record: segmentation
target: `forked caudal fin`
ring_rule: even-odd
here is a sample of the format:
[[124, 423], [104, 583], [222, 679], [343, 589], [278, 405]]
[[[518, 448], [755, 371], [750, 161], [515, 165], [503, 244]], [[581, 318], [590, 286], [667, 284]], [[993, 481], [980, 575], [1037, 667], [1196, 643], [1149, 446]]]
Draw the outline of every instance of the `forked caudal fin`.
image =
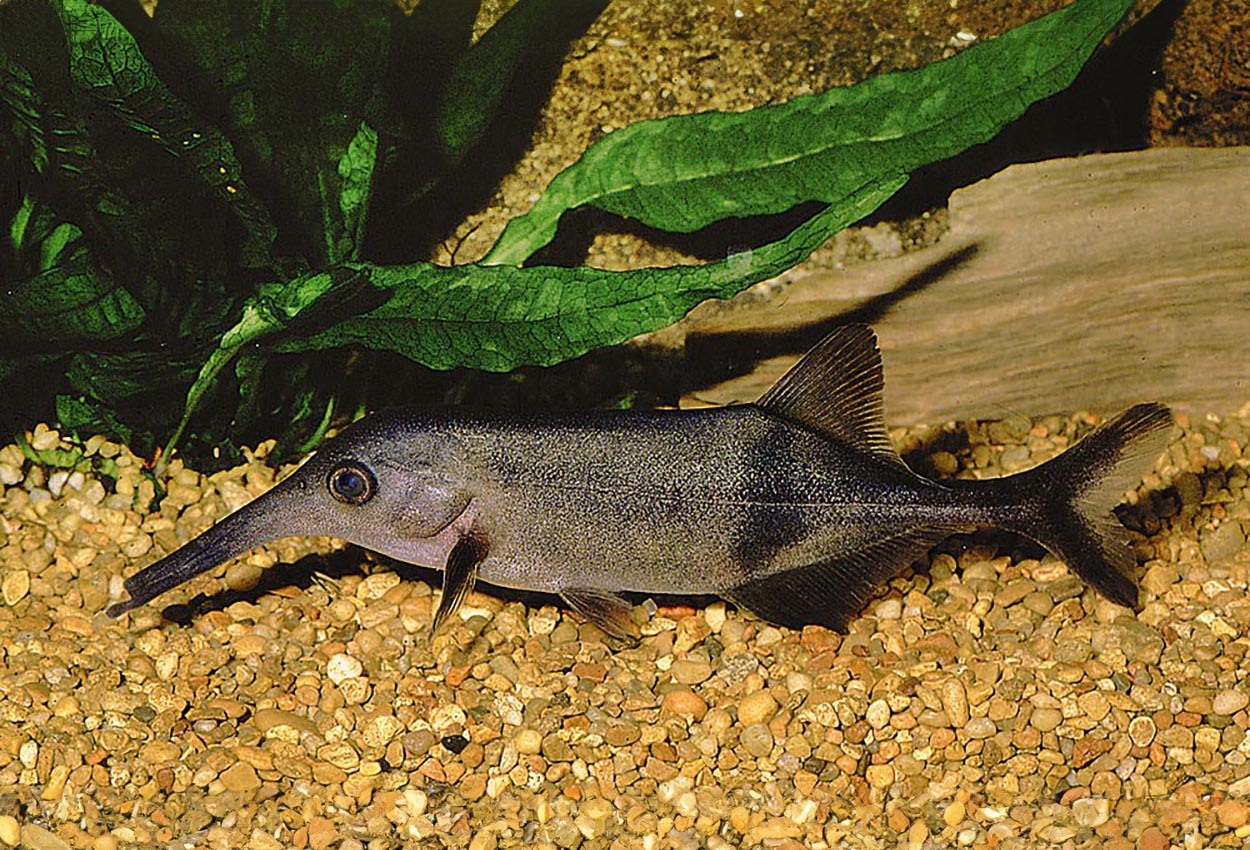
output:
[[1004, 521], [1003, 526], [1038, 541], [1111, 601], [1134, 609], [1138, 608], [1138, 590], [1133, 576], [1136, 566], [1128, 535], [1112, 512], [1127, 491], [1137, 485], [1167, 447], [1173, 420], [1169, 408], [1156, 402], [1137, 405], [1108, 421], [1068, 451], [1034, 469], [1006, 479], [1020, 493], [1033, 494], [1032, 509], [1021, 512], [1015, 521]]

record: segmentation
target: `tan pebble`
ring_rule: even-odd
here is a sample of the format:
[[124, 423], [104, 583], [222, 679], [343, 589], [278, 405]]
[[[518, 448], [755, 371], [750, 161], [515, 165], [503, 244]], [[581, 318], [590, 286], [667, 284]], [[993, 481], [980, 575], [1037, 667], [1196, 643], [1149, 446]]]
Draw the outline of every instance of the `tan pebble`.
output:
[[788, 817], [774, 817], [756, 827], [749, 830], [747, 837], [747, 844], [752, 845], [773, 839], [797, 838], [802, 835], [802, 828]]
[[474, 836], [469, 845], [469, 850], [495, 850], [498, 846], [498, 842], [496, 830], [492, 829], [486, 829], [478, 832]]
[[0, 842], [15, 848], [21, 839], [21, 831], [20, 826], [15, 817], [8, 815], [0, 816]]
[[674, 714], [694, 717], [697, 720], [701, 720], [707, 712], [707, 703], [698, 695], [686, 688], [678, 688], [665, 694], [662, 703], [662, 708]]
[[707, 680], [712, 675], [712, 668], [707, 662], [685, 659], [680, 659], [673, 662], [669, 672], [675, 682], [686, 685], [698, 684]]
[[29, 439], [30, 446], [38, 451], [44, 451], [58, 447], [60, 440], [59, 432], [51, 429], [44, 423], [38, 423]]
[[294, 731], [297, 741], [299, 735], [305, 733], [319, 735], [319, 731], [315, 723], [310, 719], [296, 713], [275, 708], [257, 709], [252, 722], [264, 734], [280, 727], [288, 727]]
[[1216, 807], [1216, 813], [1222, 825], [1231, 829], [1238, 829], [1246, 825], [1250, 818], [1250, 806], [1238, 800], [1228, 799]]
[[179, 761], [181, 755], [181, 747], [169, 741], [154, 741], [143, 745], [139, 752], [140, 759], [149, 765], [159, 766]]
[[337, 830], [329, 819], [322, 817], [313, 817], [308, 823], [308, 835], [309, 847], [313, 850], [324, 850], [339, 839]]
[[48, 782], [41, 793], [41, 799], [48, 801], [54, 801], [59, 800], [64, 790], [70, 771], [68, 765], [54, 765], [50, 774]]
[[966, 808], [963, 802], [956, 800], [947, 806], [943, 812], [943, 820], [949, 826], [954, 827], [960, 824], [964, 821], [966, 813]]
[[1051, 731], [1058, 727], [1062, 721], [1062, 713], [1059, 709], [1047, 708], [1039, 708], [1034, 711], [1030, 719], [1030, 724], [1036, 729], [1042, 732], [1046, 732]]
[[54, 833], [36, 824], [26, 823], [21, 826], [21, 844], [29, 850], [70, 850], [70, 845]]
[[340, 691], [347, 705], [362, 705], [368, 700], [372, 690], [369, 679], [362, 677], [344, 679], [339, 685]]
[[531, 729], [520, 729], [516, 734], [514, 741], [514, 745], [518, 753], [522, 754], [531, 755], [539, 753], [541, 749], [542, 735], [537, 730]]
[[1128, 727], [1128, 733], [1131, 740], [1135, 745], [1142, 747], [1149, 746], [1153, 741], [1157, 731], [1156, 725], [1152, 718], [1145, 716], [1138, 716], [1131, 720]]
[[263, 574], [263, 570], [257, 565], [245, 561], [231, 564], [227, 569], [225, 577], [225, 584], [231, 591], [247, 591], [253, 589], [258, 583]]
[[320, 747], [317, 752], [317, 758], [345, 771], [355, 771], [359, 766], [360, 762], [359, 755], [351, 745], [346, 742], [336, 742]]
[[1170, 842], [1158, 827], [1152, 826], [1143, 831], [1140, 837], [1138, 845], [1139, 850], [1169, 850], [1171, 846]]
[[1240, 690], [1225, 690], [1217, 693], [1212, 702], [1212, 711], [1218, 715], [1233, 715], [1250, 704], [1250, 695]]
[[1107, 822], [1110, 816], [1110, 804], [1108, 800], [1095, 798], [1082, 798], [1073, 802], [1072, 809], [1074, 818], [1079, 825], [1088, 828], [1095, 828]]
[[890, 722], [891, 711], [886, 700], [882, 699], [878, 699], [870, 703], [866, 711], [865, 718], [869, 725], [875, 729], [882, 729]]
[[25, 570], [17, 569], [6, 573], [0, 587], [0, 592], [6, 605], [13, 607], [29, 593], [30, 585], [30, 574]]
[[248, 792], [253, 791], [260, 787], [261, 783], [260, 779], [252, 765], [246, 762], [237, 762], [221, 773], [220, 778], [227, 790], [241, 792]]
[[912, 824], [908, 831], [908, 840], [914, 846], [918, 846], [924, 843], [929, 834], [928, 826], [923, 820], [918, 818]]
[[755, 723], [765, 723], [772, 718], [777, 709], [777, 702], [767, 690], [758, 690], [743, 697], [738, 706], [738, 720], [743, 726]]
[[952, 725], [959, 728], [967, 724], [969, 717], [969, 705], [966, 691], [962, 682], [958, 679], [950, 678], [940, 684], [939, 695], [943, 709]]
[[735, 806], [730, 812], [729, 817], [729, 821], [732, 828], [737, 832], [744, 835], [748, 832], [750, 823], [750, 813], [748, 809], [743, 806]]
[[880, 789], [885, 789], [889, 787], [894, 783], [895, 777], [894, 768], [890, 765], [871, 765], [867, 767], [865, 774], [867, 781], [872, 787]]
[[120, 845], [118, 840], [112, 833], [106, 833], [99, 836], [92, 842], [91, 846], [92, 850], [118, 850]]
[[1100, 721], [1110, 712], [1110, 703], [1105, 695], [1098, 691], [1090, 691], [1078, 697], [1078, 703], [1085, 715], [1094, 721]]

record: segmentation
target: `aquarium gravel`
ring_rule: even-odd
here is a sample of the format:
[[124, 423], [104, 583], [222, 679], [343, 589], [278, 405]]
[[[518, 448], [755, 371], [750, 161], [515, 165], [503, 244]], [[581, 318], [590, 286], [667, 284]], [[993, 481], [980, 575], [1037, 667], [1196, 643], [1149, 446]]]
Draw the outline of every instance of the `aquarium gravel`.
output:
[[[1250, 837], [1250, 596], [1249, 404], [1233, 417], [1179, 415], [1174, 443], [1122, 512], [1142, 560], [1142, 611], [1113, 606], [1033, 545], [999, 533], [953, 538], [883, 590], [844, 636], [819, 628], [782, 630], [725, 606], [636, 606], [644, 638], [623, 649], [548, 599], [475, 592], [453, 622], [431, 637], [438, 574], [402, 571], [324, 539], [292, 539], [258, 550], [116, 621], [102, 612], [122, 594], [121, 580], [273, 484], [263, 444], [244, 465], [206, 477], [173, 459], [158, 480], [124, 447], [97, 437], [78, 444], [41, 425], [0, 452], [0, 845], [36, 848], [471, 848], [675, 848], [1097, 847], [1117, 850], [1245, 846]], [[1029, 467], [1070, 446], [1098, 420], [1084, 415], [918, 427], [892, 434], [911, 464], [932, 475], [995, 476]], [[75, 469], [47, 468], [29, 459], [58, 451]]]

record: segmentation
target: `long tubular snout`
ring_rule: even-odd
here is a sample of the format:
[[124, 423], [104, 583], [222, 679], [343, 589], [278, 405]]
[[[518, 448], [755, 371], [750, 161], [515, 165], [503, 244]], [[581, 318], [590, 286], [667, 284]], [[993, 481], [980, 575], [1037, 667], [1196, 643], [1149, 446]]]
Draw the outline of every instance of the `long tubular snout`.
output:
[[124, 582], [124, 587], [131, 597], [109, 607], [106, 613], [111, 617], [117, 617], [146, 603], [167, 591], [237, 556], [269, 541], [298, 532], [292, 528], [289, 500], [281, 487], [258, 498], [221, 520], [217, 524], [172, 553], [145, 568]]

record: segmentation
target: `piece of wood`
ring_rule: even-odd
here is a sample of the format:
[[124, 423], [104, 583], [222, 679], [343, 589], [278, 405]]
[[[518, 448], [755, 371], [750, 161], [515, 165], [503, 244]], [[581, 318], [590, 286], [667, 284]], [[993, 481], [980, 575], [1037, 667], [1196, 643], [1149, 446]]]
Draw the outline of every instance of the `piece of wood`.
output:
[[[718, 404], [753, 400], [829, 328], [848, 319], [870, 320], [879, 335], [885, 363], [887, 416], [893, 425], [1083, 410], [1110, 413], [1139, 401], [1160, 400], [1185, 411], [1227, 413], [1250, 401], [1250, 148], [1159, 149], [1017, 165], [950, 196], [950, 230], [934, 246], [892, 259], [866, 263], [838, 272], [797, 270], [789, 284], [773, 285], [765, 298], [753, 290], [726, 306], [703, 305], [684, 322], [685, 343], [693, 377], [689, 399]], [[724, 381], [724, 364], [745, 351], [751, 362], [741, 374]]]

